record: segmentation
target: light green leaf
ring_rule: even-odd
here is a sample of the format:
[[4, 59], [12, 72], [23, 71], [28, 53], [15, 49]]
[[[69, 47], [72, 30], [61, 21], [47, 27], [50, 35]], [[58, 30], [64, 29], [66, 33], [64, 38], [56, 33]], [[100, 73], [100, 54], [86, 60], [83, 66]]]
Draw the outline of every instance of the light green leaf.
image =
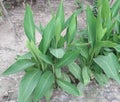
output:
[[3, 71], [3, 75], [7, 75], [19, 72], [31, 67], [35, 65], [35, 62], [31, 60], [27, 59], [22, 59], [24, 60], [19, 60], [17, 61], [13, 64], [4, 72]]
[[101, 10], [101, 8], [99, 8], [96, 22], [96, 39], [97, 41], [101, 41], [105, 34], [107, 29], [106, 28], [104, 29], [103, 30], [102, 23]]
[[38, 70], [32, 70], [34, 71], [27, 72], [23, 78], [22, 79], [19, 87], [19, 91], [18, 102], [27, 102], [27, 101], [33, 92], [39, 81], [41, 74], [42, 73]]
[[39, 27], [35, 25], [36, 28], [38, 32], [42, 35], [43, 35], [44, 29], [44, 28], [41, 23], [40, 23]]
[[107, 76], [112, 78], [116, 80], [116, 81], [120, 83], [120, 75], [118, 73], [118, 69], [120, 69], [120, 65], [116, 57], [113, 53], [111, 53], [105, 56], [99, 56], [96, 58], [94, 58], [95, 63], [99, 65], [106, 74]]
[[61, 1], [58, 8], [56, 16], [56, 19], [58, 19], [62, 22], [61, 23], [62, 28], [64, 25], [65, 17], [64, 13], [63, 0], [61, 0]]
[[120, 52], [120, 45], [118, 45], [114, 47], [117, 52]]
[[108, 78], [106, 77], [107, 76], [102, 73], [98, 74], [100, 73], [94, 73], [94, 76], [96, 80], [99, 84], [99, 85], [103, 86], [104, 85], [108, 82]]
[[42, 52], [43, 53], [45, 54], [49, 46], [51, 41], [54, 36], [54, 32], [55, 22], [55, 17], [53, 17], [49, 23], [47, 25], [44, 30], [41, 42], [40, 43], [39, 48]]
[[92, 12], [92, 11], [89, 6], [87, 9], [87, 24], [88, 28], [87, 26], [88, 30], [88, 40], [91, 44], [92, 48], [95, 44], [96, 40], [96, 28], [95, 30], [96, 26], [96, 19]]
[[88, 68], [90, 67], [83, 67], [82, 70], [82, 74], [84, 85], [87, 85], [90, 81], [90, 77], [88, 72]]
[[46, 92], [45, 96], [46, 102], [50, 102], [50, 98], [52, 97], [53, 91], [53, 87], [52, 87]]
[[112, 13], [112, 17], [116, 17], [120, 9], [120, 0], [116, 0], [111, 9]]
[[27, 53], [26, 53], [23, 55], [17, 58], [17, 60], [27, 59], [31, 59], [32, 58], [32, 54], [29, 52]]
[[59, 41], [61, 36], [62, 26], [60, 18], [57, 18], [55, 22], [55, 26], [54, 29], [55, 31], [54, 32], [56, 40], [56, 47]]
[[60, 68], [55, 68], [55, 73], [57, 78], [61, 78], [62, 77], [62, 73]]
[[74, 13], [71, 18], [70, 21], [70, 22], [68, 26], [66, 37], [66, 38], [69, 45], [73, 40], [75, 36], [77, 29], [77, 17], [76, 13]]
[[51, 88], [54, 81], [54, 75], [51, 73], [53, 72], [47, 71], [43, 73], [37, 86], [35, 89], [34, 94], [34, 101], [36, 102], [44, 96], [47, 91]]
[[56, 49], [50, 48], [50, 53], [57, 58], [62, 58], [64, 56], [65, 52], [64, 48], [60, 48]]
[[[105, 22], [108, 20], [111, 13], [110, 9], [110, 5], [108, 0], [101, 0], [102, 11], [101, 10], [102, 14], [102, 17]], [[99, 0], [99, 1], [100, 1], [100, 0]]]
[[53, 64], [52, 63], [51, 59], [40, 51], [32, 41], [30, 43], [28, 40], [27, 45], [27, 46], [30, 51], [34, 57], [37, 61], [40, 60], [38, 61], [42, 60], [47, 63], [49, 64]]
[[70, 94], [77, 96], [79, 95], [79, 91], [78, 91], [77, 87], [66, 81], [60, 80], [61, 79], [57, 80], [57, 84], [65, 91]]
[[70, 83], [71, 81], [68, 75], [69, 74], [63, 73], [62, 74], [62, 79]]
[[82, 79], [82, 74], [81, 76], [82, 72], [81, 74], [81, 68], [74, 62], [72, 63], [71, 63], [68, 65], [69, 69], [69, 70], [75, 78], [81, 81]]
[[101, 47], [113, 47], [118, 46], [116, 45], [118, 44], [111, 41], [106, 41], [108, 40], [104, 41], [97, 42], [96, 47], [96, 48]]
[[64, 56], [63, 55], [63, 59], [62, 57], [58, 62], [59, 63], [56, 63], [55, 67], [58, 68], [62, 67], [66, 65], [67, 65], [75, 60], [79, 54], [79, 51], [69, 51], [67, 52], [66, 52]]
[[24, 18], [24, 29], [25, 33], [30, 41], [33, 40], [31, 41], [35, 42], [35, 27], [33, 17], [32, 11], [29, 5], [27, 5], [26, 8], [26, 10]]

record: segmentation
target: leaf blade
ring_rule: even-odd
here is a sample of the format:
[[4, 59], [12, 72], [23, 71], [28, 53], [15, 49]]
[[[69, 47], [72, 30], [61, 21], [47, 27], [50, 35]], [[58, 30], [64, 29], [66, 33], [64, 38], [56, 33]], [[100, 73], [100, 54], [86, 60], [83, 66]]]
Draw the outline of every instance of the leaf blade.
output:
[[31, 60], [27, 59], [22, 59], [24, 60], [19, 60], [17, 61], [13, 64], [4, 72], [3, 71], [3, 75], [7, 75], [12, 74], [18, 72], [19, 72], [26, 69], [35, 65], [35, 62]]
[[50, 89], [53, 83], [54, 79], [54, 75], [51, 73], [53, 72], [47, 71], [43, 73], [37, 86], [35, 89], [34, 94], [34, 101], [36, 102], [44, 96], [46, 92]]

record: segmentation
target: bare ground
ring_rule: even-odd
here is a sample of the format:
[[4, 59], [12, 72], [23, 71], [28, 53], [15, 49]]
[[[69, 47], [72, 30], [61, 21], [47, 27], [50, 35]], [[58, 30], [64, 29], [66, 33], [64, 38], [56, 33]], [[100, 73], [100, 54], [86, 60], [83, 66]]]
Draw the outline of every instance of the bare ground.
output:
[[[8, 76], [2, 76], [1, 73], [10, 65], [15, 61], [16, 55], [20, 55], [26, 52], [27, 50], [25, 46], [26, 46], [26, 38], [24, 34], [23, 25], [24, 12], [25, 10], [23, 6], [21, 6], [9, 11], [9, 17], [11, 20], [12, 24], [10, 24], [7, 20], [3, 21], [0, 20], [0, 102], [17, 102], [17, 96], [19, 83], [23, 74], [24, 73], [20, 73]], [[98, 87], [98, 86], [93, 80], [85, 89], [83, 96], [77, 97], [72, 96], [67, 94], [64, 92], [59, 90], [55, 90], [54, 94], [51, 100], [51, 102], [120, 102], [120, 85], [118, 84], [114, 81], [110, 81], [106, 86], [102, 87]], [[33, 10], [36, 24], [39, 24], [40, 21], [45, 26], [50, 19], [51, 15], [51, 10], [49, 6], [48, 5], [44, 5], [42, 1], [41, 3], [40, 1], [35, 5], [33, 6]], [[66, 19], [69, 15], [73, 14], [72, 13], [76, 8], [73, 0], [65, 0], [64, 7], [65, 5], [65, 11]], [[84, 12], [78, 16], [79, 25], [78, 23], [78, 25], [80, 29], [82, 29], [86, 26], [85, 21], [86, 20], [85, 16], [85, 12]], [[57, 0], [51, 3], [51, 8], [54, 10], [56, 10], [57, 6], [58, 6], [59, 0]], [[37, 35], [37, 39], [39, 42], [40, 37], [38, 33]], [[85, 5], [89, 3], [87, 2], [85, 2]], [[44, 102], [44, 100], [40, 101], [43, 102]]]

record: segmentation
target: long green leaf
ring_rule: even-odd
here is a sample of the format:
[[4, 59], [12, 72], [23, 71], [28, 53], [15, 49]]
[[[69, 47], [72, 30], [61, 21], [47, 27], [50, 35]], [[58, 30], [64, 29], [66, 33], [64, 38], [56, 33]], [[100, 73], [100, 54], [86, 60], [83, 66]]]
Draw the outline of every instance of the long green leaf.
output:
[[3, 75], [7, 75], [19, 72], [31, 67], [35, 65], [35, 62], [31, 60], [27, 59], [22, 59], [24, 60], [19, 60], [17, 61], [13, 64], [4, 72], [3, 71]]
[[42, 60], [47, 63], [49, 64], [53, 64], [52, 63], [51, 59], [40, 51], [32, 41], [30, 43], [28, 40], [27, 44], [27, 48], [28, 47], [31, 53], [32, 53], [36, 60], [40, 60], [38, 61]]
[[[107, 23], [106, 21], [109, 19], [111, 13], [110, 9], [110, 5], [108, 0], [101, 0], [102, 11], [101, 10], [102, 14], [102, 17], [105, 23], [106, 22]], [[99, 1], [100, 1], [100, 0], [99, 0]]]
[[82, 72], [81, 74], [81, 68], [74, 62], [72, 63], [71, 63], [68, 65], [69, 69], [69, 71], [73, 74], [71, 75], [75, 75], [73, 76], [79, 80], [82, 80], [82, 74], [81, 76]]
[[102, 73], [98, 74], [100, 73], [94, 73], [94, 76], [96, 80], [99, 84], [99, 85], [103, 86], [104, 85], [108, 82], [108, 78], [106, 77], [107, 76]]
[[76, 13], [74, 13], [71, 18], [67, 31], [66, 38], [69, 45], [73, 40], [75, 36], [77, 29], [77, 17]]
[[29, 5], [27, 5], [26, 8], [26, 10], [24, 18], [24, 29], [25, 33], [30, 41], [33, 40], [31, 41], [35, 42], [35, 27], [33, 17], [32, 11]]
[[88, 72], [88, 68], [90, 67], [83, 67], [82, 72], [82, 74], [84, 85], [87, 85], [90, 81], [90, 77]]
[[96, 40], [96, 28], [95, 30], [96, 26], [96, 19], [93, 14], [91, 9], [90, 8], [89, 6], [87, 9], [87, 19], [88, 33], [88, 39], [91, 44], [92, 48], [95, 44]]
[[57, 80], [57, 84], [65, 91], [70, 94], [77, 96], [79, 95], [79, 91], [78, 91], [77, 87], [76, 87], [70, 83], [66, 81], [60, 80], [61, 79]]
[[106, 29], [103, 29], [102, 24], [102, 19], [101, 12], [101, 8], [99, 8], [96, 22], [96, 39], [97, 41], [101, 41], [101, 40], [104, 36], [106, 32]]
[[34, 71], [27, 72], [23, 78], [22, 79], [19, 87], [19, 91], [18, 102], [27, 102], [27, 101], [33, 92], [39, 81], [41, 74], [42, 73], [38, 70], [32, 70]]
[[55, 38], [56, 42], [56, 46], [55, 46], [56, 48], [61, 36], [62, 26], [60, 18], [58, 18], [55, 20], [55, 24], [54, 31], [55, 36], [56, 40]]
[[62, 67], [66, 65], [67, 65], [75, 60], [79, 54], [79, 51], [70, 51], [66, 52], [67, 53], [63, 56], [64, 57], [60, 59], [58, 63], [56, 63], [55, 67], [58, 68]]
[[117, 43], [115, 43], [111, 41], [107, 40], [109, 41], [105, 40], [107, 41], [103, 41], [97, 42], [96, 47], [96, 48], [101, 47], [113, 47], [117, 46]]
[[63, 27], [64, 25], [65, 17], [64, 13], [63, 0], [61, 0], [61, 1], [58, 8], [56, 16], [56, 20], [58, 17], [61, 22], [61, 26]]
[[54, 75], [51, 73], [53, 72], [47, 71], [43, 73], [37, 86], [35, 89], [34, 94], [34, 101], [36, 102], [44, 96], [46, 92], [50, 89], [54, 81]]
[[120, 70], [119, 66], [120, 68], [120, 65], [118, 61], [117, 59], [116, 61], [116, 56], [112, 53], [109, 54], [105, 56], [98, 56], [98, 57], [94, 59], [95, 63], [99, 65], [106, 74], [107, 76], [112, 78], [116, 80], [116, 81], [120, 83], [120, 75], [117, 73], [119, 73], [118, 70], [119, 68]]
[[112, 7], [111, 12], [112, 10], [112, 17], [118, 16], [117, 15], [120, 9], [120, 0], [116, 0]]
[[46, 102], [50, 102], [50, 99], [53, 93], [53, 87], [52, 87], [46, 92], [45, 96]]
[[26, 53], [23, 55], [17, 58], [17, 60], [26, 59], [31, 59], [32, 58], [32, 54], [29, 52], [27, 53]]
[[54, 31], [55, 21], [55, 17], [53, 17], [49, 23], [47, 25], [44, 30], [41, 42], [40, 41], [39, 49], [45, 54], [49, 46], [51, 41], [54, 36]]

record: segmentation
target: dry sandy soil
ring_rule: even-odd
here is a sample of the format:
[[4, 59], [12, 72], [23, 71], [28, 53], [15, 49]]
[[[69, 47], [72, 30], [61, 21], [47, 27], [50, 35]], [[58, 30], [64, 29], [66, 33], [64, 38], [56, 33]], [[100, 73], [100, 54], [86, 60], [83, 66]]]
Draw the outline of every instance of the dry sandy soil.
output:
[[[0, 102], [17, 102], [17, 95], [19, 83], [23, 74], [24, 73], [20, 73], [8, 76], [2, 76], [1, 73], [10, 65], [15, 61], [16, 55], [20, 55], [25, 53], [27, 50], [25, 46], [26, 44], [26, 38], [24, 34], [23, 25], [24, 12], [25, 10], [23, 6], [19, 7], [17, 7], [9, 11], [9, 19], [11, 20], [11, 24], [6, 20], [0, 20]], [[51, 100], [51, 102], [120, 102], [120, 85], [113, 81], [110, 81], [107, 85], [103, 87], [99, 87], [93, 80], [84, 90], [84, 92], [83, 96], [77, 97], [72, 96], [67, 94], [64, 92], [59, 90], [55, 90], [54, 94]], [[37, 4], [33, 6], [34, 17], [35, 19], [36, 24], [39, 24], [40, 21], [44, 26], [49, 21], [51, 16], [51, 12], [50, 7], [46, 4], [45, 6], [42, 1], [43, 0], [40, 0]], [[74, 4], [74, 0], [65, 0], [64, 4], [65, 8], [65, 12], [66, 18], [70, 15], [72, 14], [72, 13], [76, 8], [76, 6]], [[86, 26], [85, 23], [85, 11], [78, 16], [78, 20], [79, 24], [78, 25], [80, 29], [82, 29]], [[58, 6], [59, 0], [54, 1], [54, 3], [52, 0], [51, 7], [54, 10], [56, 10], [57, 6]], [[85, 2], [85, 5], [90, 4], [87, 2]], [[43, 98], [43, 100], [39, 102], [45, 102]], [[39, 37], [36, 38], [39, 40]]]

